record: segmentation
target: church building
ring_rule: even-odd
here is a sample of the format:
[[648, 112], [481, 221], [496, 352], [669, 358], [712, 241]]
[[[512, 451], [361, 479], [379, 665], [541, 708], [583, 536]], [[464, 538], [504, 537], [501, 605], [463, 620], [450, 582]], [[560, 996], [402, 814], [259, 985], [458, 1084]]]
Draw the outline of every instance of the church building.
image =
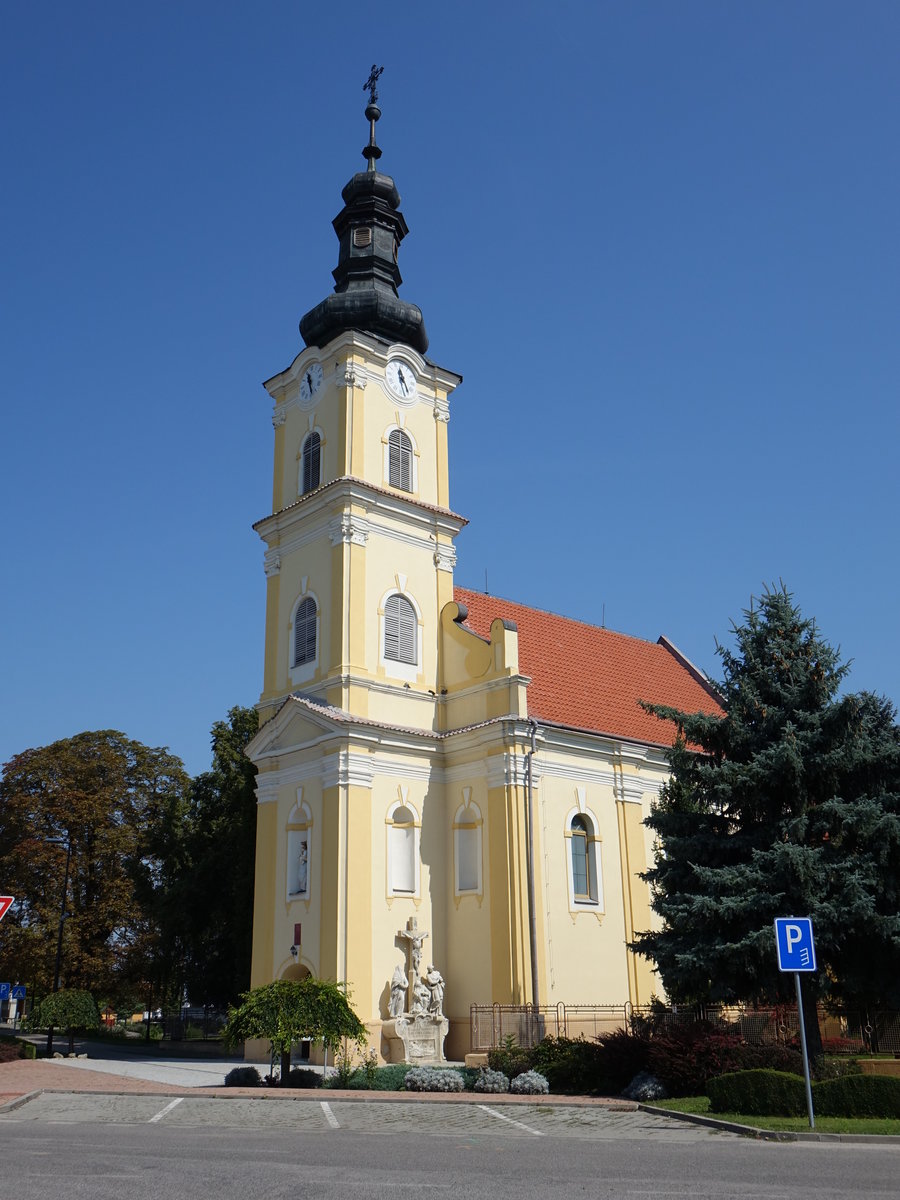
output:
[[626, 948], [634, 933], [652, 926], [648, 887], [639, 877], [651, 861], [651, 835], [642, 823], [667, 774], [666, 751], [675, 730], [645, 712], [640, 700], [718, 712], [715, 690], [667, 639], [653, 643], [454, 586], [455, 538], [467, 521], [452, 508], [447, 426], [461, 376], [427, 357], [428, 339], [421, 310], [400, 296], [399, 246], [407, 230], [394, 180], [377, 169], [376, 121], [381, 117], [372, 83], [366, 169], [348, 181], [334, 226], [339, 244], [334, 290], [299, 321], [305, 349], [265, 385], [274, 403], [273, 512], [254, 525], [264, 543], [267, 590], [264, 684], [259, 703], [260, 729], [247, 751], [259, 770], [252, 986], [308, 974], [344, 982], [380, 1058], [396, 1059], [398, 1043], [389, 1036], [398, 976], [410, 971], [407, 950], [415, 942], [410, 996], [431, 967], [441, 982], [436, 1012], [448, 1019], [447, 1058], [462, 1058], [468, 1050], [470, 1004], [645, 1003], [663, 990], [648, 964]]

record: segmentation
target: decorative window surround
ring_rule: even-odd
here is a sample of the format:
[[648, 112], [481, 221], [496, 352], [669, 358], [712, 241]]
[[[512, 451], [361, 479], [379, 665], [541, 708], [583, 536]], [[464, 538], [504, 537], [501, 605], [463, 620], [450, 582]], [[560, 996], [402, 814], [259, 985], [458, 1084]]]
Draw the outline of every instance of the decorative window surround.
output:
[[418, 899], [420, 895], [420, 846], [421, 824], [418, 813], [408, 800], [409, 789], [399, 786], [398, 790], [400, 798], [391, 805], [386, 816], [387, 858], [387, 895]]
[[586, 807], [584, 802], [585, 788], [576, 788], [577, 806], [567, 814], [564, 830], [570, 914], [574, 917], [578, 912], [591, 912], [599, 917], [603, 915], [604, 909], [602, 870], [602, 840], [599, 835], [599, 824], [596, 814]]

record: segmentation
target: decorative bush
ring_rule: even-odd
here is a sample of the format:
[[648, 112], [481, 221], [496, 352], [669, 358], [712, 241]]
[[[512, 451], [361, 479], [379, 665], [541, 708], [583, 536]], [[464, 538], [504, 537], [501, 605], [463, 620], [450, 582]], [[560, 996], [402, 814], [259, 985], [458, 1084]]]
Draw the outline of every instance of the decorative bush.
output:
[[504, 1038], [500, 1046], [488, 1051], [488, 1064], [491, 1069], [502, 1072], [511, 1078], [532, 1068], [534, 1062], [532, 1049], [518, 1045], [511, 1035]]
[[546, 1094], [550, 1091], [547, 1078], [533, 1069], [519, 1075], [510, 1082], [509, 1089], [510, 1093], [531, 1095]]
[[444, 1069], [428, 1067], [420, 1067], [409, 1070], [405, 1077], [404, 1083], [406, 1090], [422, 1092], [462, 1092], [464, 1088], [464, 1082], [462, 1076], [454, 1069]]
[[539, 1071], [548, 1081], [552, 1091], [584, 1094], [596, 1091], [603, 1065], [603, 1050], [596, 1041], [587, 1041], [582, 1038], [577, 1039], [546, 1037], [531, 1051], [530, 1068]]
[[731, 1073], [709, 1080], [706, 1090], [710, 1100], [710, 1110], [716, 1112], [731, 1112], [749, 1115], [774, 1116], [788, 1116], [803, 1115], [807, 1110], [804, 1078], [785, 1072], [762, 1069]]
[[813, 1084], [813, 1102], [815, 1112], [823, 1116], [848, 1117], [900, 1118], [900, 1077], [861, 1075], [850, 1075]]
[[642, 1102], [666, 1098], [668, 1094], [665, 1087], [657, 1077], [647, 1072], [640, 1072], [621, 1093], [625, 1098]]
[[743, 1048], [738, 1034], [718, 1032], [705, 1021], [682, 1025], [676, 1025], [650, 1039], [648, 1053], [649, 1070], [659, 1078], [672, 1096], [691, 1096], [704, 1094], [708, 1080], [721, 1075], [742, 1070], [744, 1065], [741, 1059]]
[[262, 1079], [256, 1067], [252, 1066], [240, 1066], [232, 1069], [226, 1076], [224, 1082], [226, 1087], [259, 1087], [262, 1083]]
[[615, 1095], [620, 1093], [636, 1075], [649, 1069], [649, 1051], [650, 1037], [648, 1033], [632, 1034], [623, 1028], [599, 1036], [596, 1041], [600, 1051], [597, 1066], [597, 1075], [590, 1090]]
[[317, 1072], [309, 1069], [301, 1068], [294, 1068], [289, 1071], [285, 1086], [293, 1088], [319, 1088], [322, 1084], [322, 1076]]
[[509, 1091], [510, 1083], [508, 1078], [503, 1072], [492, 1070], [488, 1068], [482, 1068], [475, 1081], [473, 1091], [480, 1093], [488, 1093], [501, 1094]]

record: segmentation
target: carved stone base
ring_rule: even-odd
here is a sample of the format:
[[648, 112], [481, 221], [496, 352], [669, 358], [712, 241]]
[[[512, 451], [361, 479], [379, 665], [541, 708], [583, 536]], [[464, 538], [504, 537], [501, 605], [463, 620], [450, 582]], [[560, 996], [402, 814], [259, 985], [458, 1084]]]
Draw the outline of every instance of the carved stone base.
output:
[[382, 1032], [388, 1043], [389, 1049], [388, 1060], [393, 1063], [408, 1063], [415, 1066], [438, 1065], [446, 1062], [443, 1050], [444, 1041], [449, 1029], [449, 1020], [445, 1017], [423, 1015], [411, 1016], [405, 1015], [383, 1022]]

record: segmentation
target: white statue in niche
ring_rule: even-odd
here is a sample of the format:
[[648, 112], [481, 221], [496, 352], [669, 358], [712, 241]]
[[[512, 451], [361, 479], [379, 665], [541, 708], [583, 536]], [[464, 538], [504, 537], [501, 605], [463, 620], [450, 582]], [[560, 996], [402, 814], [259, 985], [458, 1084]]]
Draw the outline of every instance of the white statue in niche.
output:
[[410, 984], [402, 965], [396, 965], [390, 987], [389, 1013], [390, 1017], [398, 1017], [403, 1014], [405, 1007], [406, 990]]
[[424, 978], [424, 982], [429, 991], [429, 998], [427, 1008], [429, 1014], [438, 1017], [443, 1017], [443, 1003], [445, 982], [441, 974], [433, 964], [429, 964], [428, 970]]
[[297, 859], [297, 883], [296, 892], [303, 895], [307, 894], [308, 884], [308, 847], [306, 841], [301, 841], [299, 847]]

